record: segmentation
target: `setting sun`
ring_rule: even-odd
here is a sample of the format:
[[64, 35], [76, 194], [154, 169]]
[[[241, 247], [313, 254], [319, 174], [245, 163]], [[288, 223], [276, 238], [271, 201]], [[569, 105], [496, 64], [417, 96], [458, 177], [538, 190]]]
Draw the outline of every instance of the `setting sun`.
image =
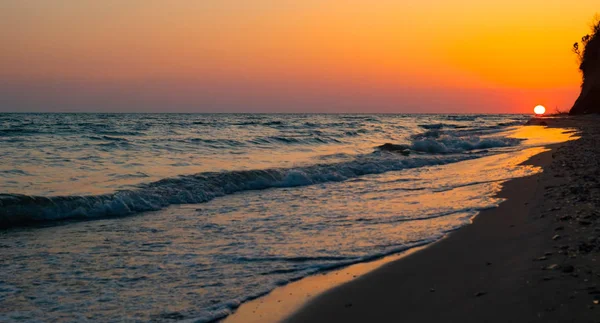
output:
[[542, 115], [546, 112], [546, 108], [544, 106], [540, 105], [539, 105], [534, 108], [534, 113], [537, 115]]

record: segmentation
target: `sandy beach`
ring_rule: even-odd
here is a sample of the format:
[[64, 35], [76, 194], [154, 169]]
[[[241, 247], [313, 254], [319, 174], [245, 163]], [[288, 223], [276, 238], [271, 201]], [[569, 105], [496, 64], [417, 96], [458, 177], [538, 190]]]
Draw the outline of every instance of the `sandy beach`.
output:
[[286, 322], [348, 322], [379, 321], [432, 322], [436, 321], [467, 322], [597, 322], [599, 317], [600, 275], [598, 260], [600, 230], [597, 207], [600, 194], [598, 187], [598, 162], [595, 158], [600, 149], [595, 143], [600, 131], [595, 117], [577, 118], [548, 118], [543, 120], [551, 127], [576, 128], [581, 132], [582, 139], [552, 146], [552, 150], [533, 157], [528, 163], [543, 166], [544, 173], [507, 182], [499, 195], [507, 199], [499, 208], [487, 210], [476, 217], [473, 224], [453, 233], [444, 240], [411, 255], [386, 264], [375, 270], [320, 295], [289, 317]]
[[473, 224], [462, 229], [440, 242], [410, 256], [388, 264], [353, 281], [322, 294], [289, 318], [287, 322], [376, 321], [432, 322], [441, 320], [453, 322], [597, 322], [600, 277], [597, 262], [600, 228], [597, 221], [599, 214], [596, 209], [598, 198], [597, 177], [598, 167], [596, 159], [599, 148], [594, 143], [599, 131], [595, 118], [544, 119], [550, 127], [577, 127], [582, 133], [581, 139], [552, 147], [551, 151], [536, 156], [528, 162], [545, 168], [542, 174], [508, 182], [499, 195], [508, 199], [498, 208], [484, 211], [475, 219]]

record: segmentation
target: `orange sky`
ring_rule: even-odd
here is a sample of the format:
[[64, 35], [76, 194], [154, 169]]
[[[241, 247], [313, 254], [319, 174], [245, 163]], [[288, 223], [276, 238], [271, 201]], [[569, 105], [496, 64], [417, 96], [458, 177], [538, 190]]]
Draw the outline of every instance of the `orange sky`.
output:
[[307, 0], [303, 1], [279, 0], [122, 0], [57, 0], [39, 1], [4, 0], [0, 4], [0, 111], [73, 111], [310, 112], [530, 112], [535, 104], [545, 104], [550, 109], [569, 109], [578, 94], [580, 77], [571, 47], [589, 29], [588, 25], [598, 8], [597, 1], [515, 0], [496, 1], [466, 0], [378, 0]]

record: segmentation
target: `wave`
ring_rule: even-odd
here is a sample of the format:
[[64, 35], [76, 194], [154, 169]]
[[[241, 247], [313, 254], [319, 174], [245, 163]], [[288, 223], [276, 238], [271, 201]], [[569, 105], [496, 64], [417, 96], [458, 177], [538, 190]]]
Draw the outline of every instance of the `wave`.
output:
[[425, 129], [440, 129], [445, 128], [460, 129], [467, 128], [469, 127], [464, 125], [448, 124], [441, 123], [438, 123], [434, 124], [422, 124], [418, 126]]
[[98, 134], [100, 134], [110, 136], [137, 136], [142, 134], [141, 132], [131, 131], [127, 131], [109, 130], [100, 130], [95, 132]]
[[318, 136], [308, 137], [294, 137], [274, 136], [269, 137], [257, 138], [250, 140], [250, 143], [258, 145], [273, 144], [303, 144], [312, 145], [316, 144], [339, 143], [343, 142], [334, 138]]
[[[234, 122], [229, 125], [240, 126], [279, 126], [284, 125], [284, 121], [275, 120], [273, 121], [265, 121], [267, 122], [259, 121], [248, 121]], [[204, 123], [200, 123], [201, 124], [206, 124]], [[194, 124], [198, 124], [198, 123], [194, 123]]]
[[4, 129], [0, 129], [0, 136], [19, 136], [28, 135], [39, 134], [44, 133], [38, 129], [24, 128], [6, 128]]
[[237, 147], [244, 146], [246, 145], [242, 142], [236, 140], [228, 139], [216, 139], [196, 138], [186, 138], [188, 139], [181, 140], [179, 141], [185, 142], [198, 143], [202, 143], [206, 144], [211, 147], [215, 148], [228, 147]]
[[457, 114], [455, 115], [446, 115], [443, 117], [447, 120], [460, 121], [474, 121], [480, 119], [489, 119], [494, 120], [505, 119], [510, 118], [508, 119], [527, 121], [530, 117], [525, 114], [493, 114], [489, 115], [473, 114]]
[[122, 179], [141, 178], [146, 178], [150, 176], [142, 172], [135, 172], [137, 173], [125, 174], [110, 174], [106, 175], [117, 179]]
[[[267, 294], [277, 287], [285, 285], [311, 275], [327, 272], [355, 264], [372, 261], [388, 256], [401, 253], [411, 249], [419, 247], [433, 243], [444, 237], [447, 232], [443, 232], [428, 239], [418, 240], [395, 246], [390, 246], [388, 250], [363, 256], [350, 257], [317, 257], [321, 262], [306, 268], [294, 268], [286, 270], [275, 270], [264, 274], [269, 275], [287, 272], [297, 273], [289, 278], [276, 281], [269, 285], [263, 286], [252, 294], [223, 302], [205, 310], [195, 315], [187, 321], [200, 323], [215, 322], [228, 316], [234, 312], [241, 304], [258, 298]], [[280, 259], [285, 261], [287, 259]]]
[[480, 115], [461, 114], [457, 114], [459, 115], [447, 115], [446, 114], [445, 119], [449, 120], [458, 121], [472, 121], [476, 120], [479, 116]]
[[171, 141], [184, 143], [203, 144], [208, 147], [215, 148], [247, 147], [254, 145], [258, 146], [273, 145], [310, 145], [333, 144], [343, 143], [343, 141], [334, 137], [342, 138], [345, 137], [355, 137], [361, 135], [357, 132], [347, 132], [342, 135], [330, 134], [325, 134], [321, 131], [315, 130], [306, 135], [296, 136], [274, 136], [253, 138], [247, 141], [241, 141], [230, 139], [214, 139], [195, 137], [176, 139], [168, 139]]
[[497, 137], [483, 138], [475, 136], [467, 137], [458, 137], [447, 135], [438, 135], [434, 137], [426, 137], [414, 140], [409, 148], [414, 151], [435, 154], [459, 153], [482, 149], [498, 148], [516, 146], [523, 140], [513, 138]]
[[512, 121], [508, 122], [503, 122], [495, 124], [484, 125], [479, 127], [468, 126], [464, 125], [448, 124], [443, 123], [429, 124], [423, 124], [418, 126], [422, 128], [431, 131], [442, 131], [444, 128], [447, 131], [451, 131], [467, 133], [472, 133], [489, 131], [494, 130], [503, 129], [512, 126], [523, 125], [523, 121]]
[[295, 263], [298, 262], [303, 263], [301, 262], [318, 261], [342, 261], [355, 258], [355, 257], [350, 258], [342, 256], [317, 256], [313, 257], [303, 256], [297, 257], [251, 257], [253, 258], [247, 257], [238, 257], [232, 260], [234, 261], [241, 262], [278, 262], [282, 261]]
[[111, 136], [104, 135], [102, 136], [90, 136], [89, 139], [95, 140], [99, 140], [116, 141], [120, 141], [124, 142], [128, 141], [128, 140], [124, 138]]
[[[507, 123], [502, 126], [497, 124], [465, 129], [442, 123], [420, 126], [428, 129], [427, 131], [411, 136], [410, 150], [418, 152], [433, 154], [448, 154], [463, 153], [477, 150], [517, 146], [523, 140], [519, 139], [504, 137], [499, 133], [503, 132], [513, 122]], [[444, 128], [453, 128], [449, 129], [444, 130]]]
[[10, 176], [14, 175], [27, 176], [31, 176], [32, 174], [23, 170], [15, 169], [11, 169], [7, 170], [0, 170], [0, 176], [4, 176], [5, 175]]
[[482, 156], [475, 154], [432, 156], [421, 156], [412, 158], [390, 154], [370, 154], [359, 156], [351, 161], [328, 164], [321, 164], [285, 169], [280, 168], [276, 169], [211, 172], [168, 178], [139, 186], [137, 189], [124, 190], [109, 194], [88, 196], [60, 196], [48, 197], [11, 194], [0, 194], [0, 227], [7, 228], [44, 222], [71, 219], [88, 219], [125, 216], [142, 212], [159, 210], [170, 205], [203, 203], [218, 197], [244, 191], [274, 188], [295, 187], [330, 182], [337, 182], [362, 176], [419, 167], [447, 164]]

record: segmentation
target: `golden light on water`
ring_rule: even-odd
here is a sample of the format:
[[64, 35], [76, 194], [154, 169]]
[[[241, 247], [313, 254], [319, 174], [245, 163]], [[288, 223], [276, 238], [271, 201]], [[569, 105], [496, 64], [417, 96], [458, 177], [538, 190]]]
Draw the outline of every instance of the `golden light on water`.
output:
[[544, 106], [540, 105], [539, 105], [534, 108], [534, 113], [537, 115], [542, 115], [546, 112], [546, 108]]

